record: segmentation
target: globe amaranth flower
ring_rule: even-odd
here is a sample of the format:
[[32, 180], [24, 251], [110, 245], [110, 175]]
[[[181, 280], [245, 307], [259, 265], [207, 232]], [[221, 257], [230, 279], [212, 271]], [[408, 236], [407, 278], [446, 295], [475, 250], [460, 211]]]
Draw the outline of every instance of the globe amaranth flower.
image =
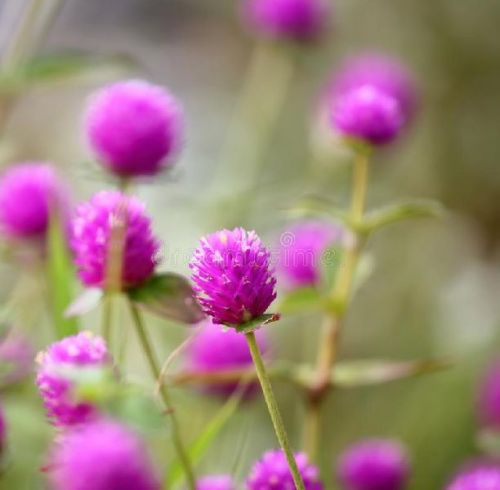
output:
[[88, 332], [82, 332], [74, 336], [67, 337], [53, 344], [45, 351], [40, 353], [37, 359], [39, 365], [37, 371], [36, 382], [48, 414], [53, 421], [55, 425], [66, 426], [78, 424], [93, 419], [97, 413], [95, 407], [88, 403], [75, 401], [73, 395], [74, 382], [68, 375], [69, 371], [86, 368], [109, 368], [111, 364], [111, 359], [103, 339]]
[[340, 226], [327, 221], [315, 220], [306, 220], [294, 224], [283, 232], [280, 237], [279, 244], [280, 253], [278, 271], [289, 289], [308, 286], [317, 286], [321, 281], [322, 260], [328, 258], [323, 256], [328, 248], [341, 240], [344, 232]]
[[[252, 366], [252, 358], [245, 337], [232, 329], [226, 329], [218, 325], [213, 324], [210, 320], [205, 320], [200, 325], [200, 331], [196, 334], [187, 351], [187, 367], [190, 372], [205, 374], [215, 373], [238, 369], [244, 369]], [[239, 386], [238, 382], [230, 381], [225, 383], [208, 383], [203, 386], [204, 390], [215, 395], [227, 396], [234, 392]], [[260, 350], [265, 354], [269, 351], [264, 329], [255, 331], [256, 340]], [[251, 383], [245, 392], [247, 396], [254, 394], [258, 384]]]
[[219, 474], [221, 475], [207, 475], [202, 477], [197, 480], [196, 485], [196, 490], [235, 490], [236, 486], [231, 476], [229, 475]]
[[491, 364], [486, 372], [478, 390], [477, 407], [477, 412], [478, 418], [482, 426], [496, 430], [500, 430], [500, 360], [496, 360]]
[[70, 429], [53, 448], [50, 456], [49, 469], [49, 478], [52, 489], [57, 490], [157, 490], [161, 488], [150, 460], [144, 443], [131, 429], [116, 422], [107, 420], [97, 420], [82, 426]]
[[121, 176], [137, 176], [152, 175], [172, 164], [181, 146], [183, 137], [183, 112], [179, 103], [166, 89], [140, 80], [128, 80], [111, 84], [99, 90], [90, 97], [84, 121], [86, 136], [91, 147], [98, 157], [101, 163], [111, 171]]
[[339, 478], [346, 490], [401, 490], [406, 484], [409, 474], [410, 466], [408, 457], [404, 448], [399, 442], [383, 439], [368, 439], [355, 444], [349, 448], [340, 456], [337, 469]]
[[257, 234], [253, 231], [246, 231], [240, 227], [233, 230], [222, 230], [201, 238], [200, 245], [194, 254], [190, 264], [195, 291], [199, 302], [207, 315], [212, 317], [214, 323], [232, 325], [238, 325], [251, 320], [263, 314], [276, 297], [275, 289], [276, 283], [270, 263], [271, 256], [269, 250], [265, 248]]
[[137, 285], [148, 279], [153, 273], [158, 261], [159, 242], [152, 234], [150, 218], [145, 214], [145, 206], [136, 198], [127, 196], [117, 191], [101, 191], [93, 196], [91, 200], [78, 206], [71, 223], [71, 244], [74, 254], [79, 276], [86, 286], [105, 287], [108, 258], [113, 229], [113, 225], [120, 223], [126, 230], [123, 242], [122, 279], [122, 287], [129, 287]]
[[68, 202], [66, 189], [54, 170], [49, 164], [40, 162], [26, 162], [17, 164], [6, 171], [0, 181], [0, 228], [3, 234], [12, 239], [26, 239], [43, 237], [47, 231], [51, 212], [58, 213], [64, 212]]
[[[265, 453], [260, 460], [255, 463], [245, 484], [249, 490], [285, 490], [294, 489], [295, 485], [285, 456], [282, 450], [270, 450]], [[296, 453], [295, 459], [306, 490], [322, 490], [323, 486], [319, 479], [319, 471], [317, 467], [309, 463], [308, 459], [305, 453]]]
[[329, 0], [243, 0], [242, 9], [242, 16], [244, 21], [250, 28], [258, 33], [271, 38], [282, 38], [303, 41], [314, 39], [321, 35], [328, 26], [331, 10]]
[[497, 464], [485, 462], [486, 463], [477, 463], [466, 467], [457, 474], [451, 481], [446, 488], [446, 490], [500, 490], [500, 466]]

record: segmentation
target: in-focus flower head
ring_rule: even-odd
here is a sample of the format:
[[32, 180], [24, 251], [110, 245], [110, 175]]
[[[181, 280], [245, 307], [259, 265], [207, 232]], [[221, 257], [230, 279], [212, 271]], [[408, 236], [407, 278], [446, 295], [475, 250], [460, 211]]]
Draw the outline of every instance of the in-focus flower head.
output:
[[281, 38], [305, 41], [317, 38], [326, 30], [330, 19], [331, 9], [328, 0], [243, 0], [242, 9], [242, 18], [250, 28], [258, 33], [271, 38]]
[[478, 395], [477, 412], [480, 423], [485, 427], [493, 429], [500, 430], [500, 360], [495, 360], [488, 369], [480, 385]]
[[339, 478], [346, 490], [401, 490], [405, 485], [409, 475], [410, 468], [409, 461], [405, 448], [397, 441], [381, 439], [368, 439], [355, 444], [346, 450], [340, 457], [337, 468]]
[[446, 488], [446, 490], [500, 490], [500, 466], [497, 464], [485, 462], [469, 465], [460, 471], [452, 480]]
[[[294, 489], [295, 485], [285, 456], [282, 450], [270, 450], [265, 453], [260, 460], [255, 463], [247, 480], [246, 485], [249, 490], [287, 490]], [[295, 459], [306, 490], [322, 490], [323, 486], [319, 479], [319, 471], [317, 467], [309, 463], [306, 453], [295, 453]]]
[[1, 232], [10, 238], [17, 238], [26, 239], [43, 237], [48, 228], [50, 213], [63, 211], [68, 202], [66, 189], [54, 170], [49, 164], [42, 162], [24, 162], [11, 167], [5, 172], [0, 181], [0, 224]]
[[39, 354], [37, 360], [39, 364], [37, 371], [36, 383], [48, 414], [53, 421], [55, 425], [64, 426], [79, 424], [90, 420], [96, 416], [96, 409], [89, 403], [79, 403], [74, 400], [72, 391], [73, 382], [65, 375], [65, 371], [83, 368], [105, 368], [111, 366], [111, 360], [104, 341], [101, 337], [95, 336], [89, 332], [82, 332], [74, 336], [67, 337], [49, 346], [47, 350]]
[[[188, 349], [187, 367], [190, 372], [205, 374], [221, 372], [233, 369], [243, 369], [252, 366], [252, 358], [245, 337], [234, 330], [213, 324], [210, 320], [205, 320], [200, 325], [200, 330], [195, 336]], [[226, 396], [234, 392], [238, 387], [238, 383], [233, 381], [221, 384], [208, 384], [202, 388], [206, 391], [217, 395]], [[264, 329], [260, 329], [255, 332], [256, 340], [260, 350], [265, 355], [268, 351], [268, 347]], [[246, 392], [247, 396], [253, 394], [259, 384], [251, 383]]]
[[281, 234], [279, 242], [280, 252], [278, 270], [287, 286], [292, 289], [299, 287], [319, 285], [321, 277], [322, 260], [327, 258], [322, 255], [332, 245], [339, 242], [343, 235], [343, 231], [340, 226], [327, 221], [315, 220], [305, 220], [294, 224], [288, 228]]
[[121, 176], [139, 176], [156, 174], [163, 168], [172, 164], [181, 146], [183, 137], [183, 114], [180, 104], [166, 89], [141, 80], [128, 80], [114, 83], [99, 90], [90, 97], [85, 117], [85, 132], [90, 145], [102, 164], [113, 172]]
[[116, 191], [101, 191], [93, 196], [91, 200], [78, 206], [71, 223], [71, 244], [74, 254], [79, 276], [85, 285], [96, 287], [105, 287], [108, 257], [113, 225], [121, 221], [126, 230], [123, 252], [122, 273], [122, 287], [129, 287], [139, 285], [152, 275], [158, 262], [159, 241], [153, 236], [150, 219], [145, 213], [145, 205], [136, 198], [128, 196]]
[[235, 486], [236, 487], [232, 478], [230, 475], [220, 474], [222, 475], [207, 475], [202, 477], [197, 480], [196, 485], [196, 490], [235, 490]]
[[70, 429], [52, 449], [49, 465], [49, 478], [52, 489], [57, 490], [158, 490], [162, 487], [158, 482], [144, 443], [137, 435], [128, 428], [114, 421], [102, 420], [97, 420], [82, 426]]
[[190, 263], [194, 288], [199, 302], [207, 315], [211, 317], [214, 323], [232, 325], [238, 325], [249, 321], [263, 314], [276, 297], [275, 288], [276, 283], [270, 263], [271, 258], [269, 250], [264, 246], [255, 231], [247, 231], [242, 228], [236, 228], [232, 230], [222, 230], [201, 238], [200, 245], [196, 250]]

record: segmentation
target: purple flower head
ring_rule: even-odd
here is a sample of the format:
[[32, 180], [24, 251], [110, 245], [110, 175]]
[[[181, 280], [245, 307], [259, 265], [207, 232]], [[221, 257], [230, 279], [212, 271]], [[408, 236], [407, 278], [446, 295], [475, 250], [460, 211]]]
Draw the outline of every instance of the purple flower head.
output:
[[230, 475], [208, 475], [202, 477], [197, 480], [196, 485], [196, 490], [235, 490], [235, 485]]
[[121, 176], [130, 176], [153, 175], [172, 163], [181, 145], [183, 137], [183, 112], [177, 100], [165, 89], [140, 80], [129, 80], [115, 83], [100, 89], [90, 97], [85, 117], [85, 130], [88, 141], [103, 165], [113, 172]]
[[276, 297], [275, 288], [276, 282], [270, 264], [271, 256], [269, 250], [265, 248], [257, 234], [253, 231], [247, 231], [242, 228], [236, 228], [232, 230], [222, 230], [201, 238], [200, 245], [194, 254], [190, 264], [195, 291], [199, 301], [206, 314], [212, 318], [214, 323], [232, 325], [239, 325], [262, 315]]
[[[285, 490], [294, 489], [295, 485], [285, 456], [282, 450], [270, 450], [265, 453], [260, 460], [255, 463], [248, 478], [246, 483], [249, 490]], [[295, 453], [295, 459], [306, 490], [322, 490], [323, 486], [319, 479], [319, 471], [317, 467], [309, 463], [308, 459], [305, 453]]]
[[340, 480], [347, 490], [402, 490], [408, 478], [410, 467], [408, 457], [404, 448], [400, 443], [391, 440], [374, 439], [362, 441], [350, 447], [341, 456], [338, 463], [338, 474]]
[[62, 440], [54, 447], [51, 454], [49, 479], [53, 490], [159, 490], [161, 487], [157, 480], [146, 448], [142, 440], [128, 428], [116, 422], [105, 420], [98, 420], [70, 430], [64, 435]]
[[480, 386], [478, 394], [477, 407], [477, 412], [480, 423], [485, 427], [500, 430], [500, 360], [496, 360], [488, 369]]
[[0, 367], [1, 371], [0, 380], [0, 385], [5, 385], [14, 383], [26, 377], [32, 371], [34, 352], [33, 347], [27, 338], [19, 334], [12, 334], [0, 341]]
[[158, 261], [159, 242], [152, 234], [150, 218], [145, 214], [145, 206], [136, 198], [127, 196], [117, 191], [101, 191], [93, 196], [91, 200], [82, 204], [78, 207], [71, 223], [72, 233], [71, 243], [79, 275], [83, 283], [88, 286], [99, 287], [105, 287], [107, 261], [113, 227], [113, 223], [121, 222], [126, 229], [123, 252], [122, 273], [122, 283], [125, 288], [137, 285], [148, 279], [153, 273]]
[[380, 53], [366, 53], [347, 61], [334, 76], [330, 84], [329, 92], [331, 98], [337, 98], [353, 90], [365, 85], [371, 86], [387, 95], [396, 99], [399, 103], [405, 124], [409, 121], [414, 114], [418, 103], [418, 95], [413, 76], [402, 63], [395, 59]]
[[325, 251], [334, 244], [339, 242], [343, 234], [342, 228], [330, 222], [315, 220], [308, 220], [294, 224], [281, 234], [280, 241], [279, 272], [290, 289], [301, 287], [318, 285], [321, 278], [321, 262]]
[[334, 99], [332, 107], [332, 122], [337, 131], [345, 136], [358, 139], [376, 145], [386, 144], [394, 140], [402, 128], [404, 121], [404, 117], [399, 102], [395, 97], [391, 96], [371, 85], [363, 85], [350, 91]]
[[[200, 326], [200, 330], [194, 338], [188, 350], [188, 369], [193, 372], [205, 374], [221, 372], [233, 369], [243, 369], [252, 366], [252, 358], [245, 337], [234, 330], [225, 328], [214, 324], [209, 320], [204, 320]], [[227, 396], [233, 393], [238, 387], [237, 381], [220, 384], [208, 384], [205, 388], [207, 392], [218, 395]], [[265, 354], [268, 350], [264, 328], [255, 332], [257, 342], [260, 349]], [[246, 395], [254, 394], [258, 384], [252, 383], [248, 388]]]
[[490, 463], [478, 464], [470, 465], [459, 472], [452, 480], [446, 488], [446, 490], [500, 490], [500, 466]]
[[78, 403], [72, 397], [73, 382], [65, 375], [64, 370], [95, 367], [94, 368], [107, 367], [111, 365], [111, 360], [104, 341], [101, 337], [94, 336], [89, 332], [82, 332], [74, 336], [67, 337], [53, 344], [44, 352], [40, 353], [37, 360], [39, 364], [37, 372], [36, 382], [48, 414], [53, 420], [55, 425], [64, 426], [74, 425], [86, 422], [96, 416], [96, 409], [88, 403]]
[[328, 0], [243, 0], [242, 11], [242, 16], [245, 22], [255, 31], [267, 37], [276, 38], [284, 38], [305, 41], [317, 38], [327, 29], [331, 9]]
[[23, 239], [43, 237], [48, 229], [50, 213], [62, 211], [67, 203], [67, 194], [63, 184], [52, 167], [48, 164], [40, 162], [19, 163], [8, 169], [4, 174], [0, 182], [0, 229], [7, 237], [15, 239], [19, 238]]

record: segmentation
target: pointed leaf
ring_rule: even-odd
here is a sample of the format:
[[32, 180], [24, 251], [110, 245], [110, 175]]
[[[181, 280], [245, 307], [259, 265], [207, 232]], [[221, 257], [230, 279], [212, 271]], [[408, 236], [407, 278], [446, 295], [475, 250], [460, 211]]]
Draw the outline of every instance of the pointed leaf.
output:
[[232, 325], [227, 325], [235, 329], [241, 333], [249, 333], [258, 329], [268, 324], [275, 322], [279, 320], [281, 316], [278, 312], [273, 314], [264, 314], [251, 320], [250, 321], [236, 326]]
[[65, 312], [65, 317], [67, 318], [81, 316], [91, 311], [96, 308], [99, 304], [103, 296], [103, 291], [98, 288], [88, 288], [83, 291], [68, 307]]
[[163, 318], [189, 324], [193, 324], [200, 321], [204, 318], [204, 314], [195, 299], [193, 290], [188, 280], [180, 275], [172, 273], [163, 273], [155, 275], [143, 285], [129, 290], [128, 295], [138, 306], [155, 314]]

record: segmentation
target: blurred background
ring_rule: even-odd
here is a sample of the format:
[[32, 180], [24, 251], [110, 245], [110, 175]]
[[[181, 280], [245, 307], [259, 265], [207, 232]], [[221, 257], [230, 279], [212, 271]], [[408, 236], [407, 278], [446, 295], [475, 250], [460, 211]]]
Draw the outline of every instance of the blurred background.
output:
[[[315, 120], [320, 93], [333, 70], [347, 57], [361, 51], [378, 50], [400, 58], [415, 73], [421, 92], [421, 107], [414, 123], [399, 142], [377, 153], [372, 164], [368, 202], [371, 208], [405, 197], [432, 198], [442, 202], [448, 211], [444, 219], [407, 222], [385, 229], [370, 240], [368, 250], [375, 260], [373, 273], [353, 299], [343, 334], [340, 358], [450, 359], [454, 367], [439, 373], [380, 386], [336, 391], [325, 406], [321, 461], [324, 477], [331, 486], [335, 457], [348, 444], [366, 436], [400, 437], [410, 448], [414, 467], [410, 490], [441, 489], [456, 466], [476, 454], [475, 391], [481, 371], [498, 351], [500, 320], [500, 91], [500, 2], [491, 0], [332, 0], [334, 11], [331, 31], [321, 41], [298, 48], [278, 50], [261, 87], [262, 101], [254, 100], [253, 115], [267, 109], [276, 78], [288, 70], [289, 81], [272, 135], [252, 166], [255, 137], [244, 133], [253, 127], [238, 128], [235, 119], [258, 43], [241, 25], [234, 0], [66, 0], [42, 40], [31, 47], [32, 54], [80, 53], [89, 59], [89, 67], [71, 78], [27, 86], [12, 107], [0, 138], [0, 162], [3, 167], [20, 160], [46, 160], [54, 162], [73, 187], [75, 201], [87, 198], [94, 191], [113, 184], [92, 160], [81, 133], [81, 117], [87, 93], [115, 78], [140, 77], [169, 87], [184, 104], [187, 121], [185, 149], [173, 173], [138, 185], [136, 191], [146, 202], [164, 246], [164, 269], [188, 273], [187, 262], [201, 234], [237, 224], [256, 229], [270, 246], [276, 243], [293, 207], [307, 194], [319, 195], [342, 205], [347, 204], [350, 172], [348, 153], [323, 149]], [[52, 433], [35, 392], [32, 377], [1, 395], [9, 424], [8, 453], [0, 488], [43, 489], [44, 452]], [[235, 472], [241, 482], [260, 453], [277, 445], [262, 401], [242, 405], [201, 462], [200, 472]], [[274, 357], [303, 362], [313, 359], [321, 318], [289, 314], [272, 329]], [[25, 332], [38, 351], [51, 339], [50, 318], [36, 299], [33, 281], [24, 278], [15, 327]], [[216, 412], [220, 404], [186, 387], [174, 391], [186, 437], [191, 439]], [[304, 415], [298, 393], [289, 385], [276, 385], [294, 445], [299, 447]], [[16, 29], [25, 1], [0, 0], [0, 47], [4, 47]], [[149, 318], [164, 356], [186, 336], [185, 328]], [[16, 263], [0, 263], [0, 292], [5, 303], [19, 274]], [[140, 354], [128, 355], [127, 376], [137, 380], [145, 371]], [[152, 434], [160, 466], [173, 457], [164, 443], [165, 434]], [[83, 318], [85, 328], [96, 329], [98, 316], [91, 313]], [[124, 312], [120, 320], [125, 335], [128, 331], [128, 317]], [[237, 152], [231, 145], [238, 137], [242, 142]]]

